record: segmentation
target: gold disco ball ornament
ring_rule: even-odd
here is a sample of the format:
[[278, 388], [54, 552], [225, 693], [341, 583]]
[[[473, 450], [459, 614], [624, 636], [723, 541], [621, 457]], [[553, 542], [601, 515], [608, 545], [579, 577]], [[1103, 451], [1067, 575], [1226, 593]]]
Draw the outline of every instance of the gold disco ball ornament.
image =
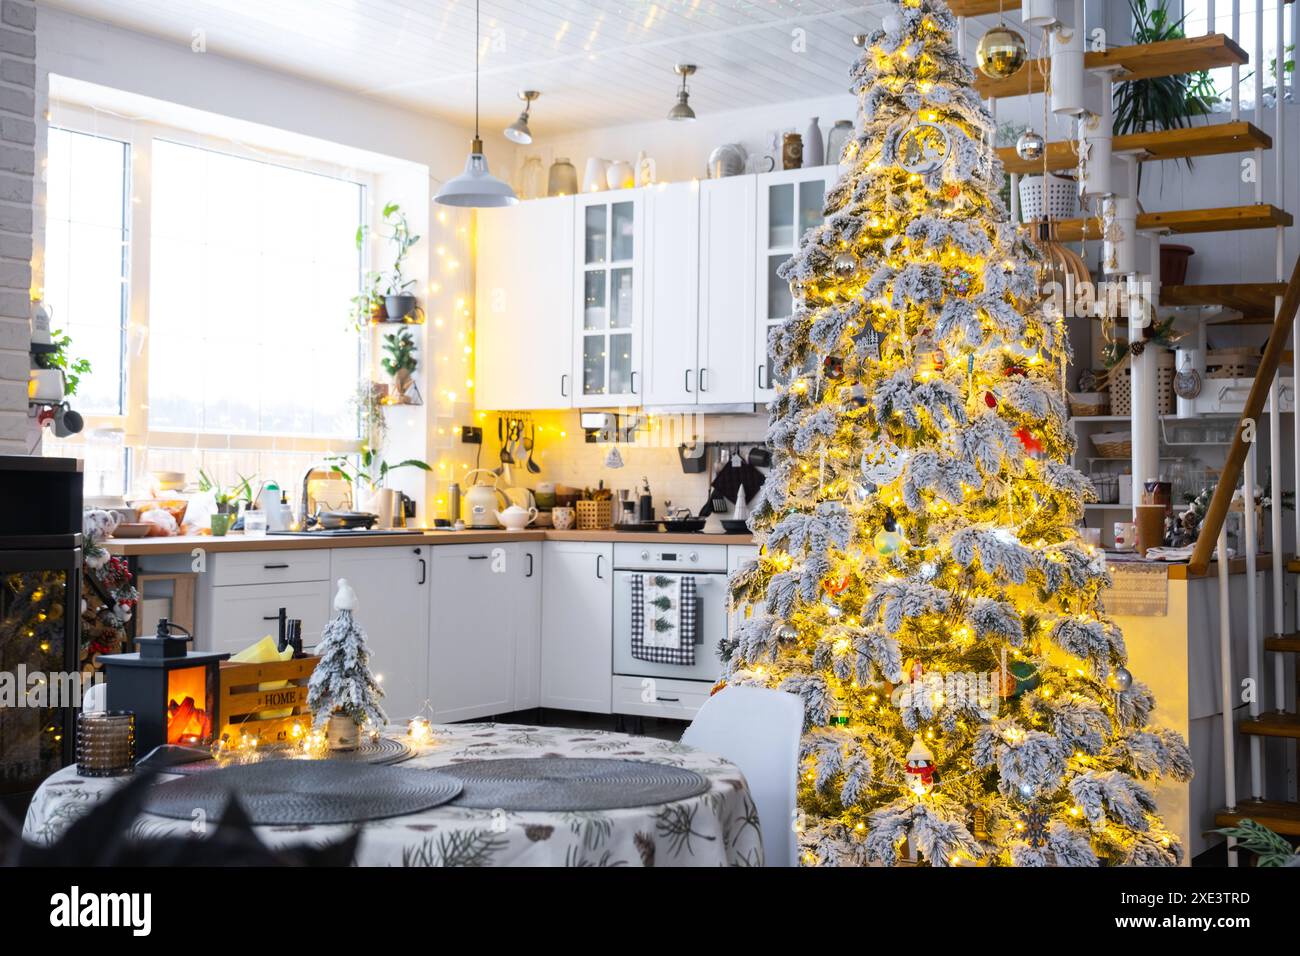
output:
[[976, 52], [978, 69], [987, 76], [994, 79], [1005, 79], [1017, 73], [1026, 62], [1028, 53], [1024, 38], [1018, 32], [1000, 24], [986, 32], [979, 41]]

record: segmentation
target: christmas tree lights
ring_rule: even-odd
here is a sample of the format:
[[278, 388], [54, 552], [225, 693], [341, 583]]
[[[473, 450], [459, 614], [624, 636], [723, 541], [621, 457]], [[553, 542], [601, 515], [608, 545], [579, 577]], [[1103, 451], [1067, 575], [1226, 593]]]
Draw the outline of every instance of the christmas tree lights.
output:
[[1191, 758], [1179, 734], [1150, 725], [1153, 695], [1126, 671], [1123, 635], [1102, 611], [1100, 597], [1109, 580], [1102, 557], [1075, 530], [1092, 487], [1067, 461], [1074, 447], [1063, 396], [1069, 353], [1063, 318], [1041, 288], [1043, 256], [1011, 220], [998, 194], [1004, 174], [991, 146], [994, 125], [953, 45], [958, 23], [941, 0], [903, 0], [868, 41], [852, 75], [862, 118], [841, 162], [846, 173], [827, 195], [825, 224], [809, 231], [782, 273], [795, 293], [795, 315], [773, 331], [771, 346], [780, 387], [770, 409], [774, 465], [753, 513], [761, 557], [732, 577], [733, 598], [749, 615], [723, 647], [730, 683], [777, 687], [800, 695], [807, 711], [799, 786], [801, 856], [806, 864], [1059, 865], [1173, 865], [1182, 851], [1159, 817], [1147, 781], [1161, 775], [1190, 778]]

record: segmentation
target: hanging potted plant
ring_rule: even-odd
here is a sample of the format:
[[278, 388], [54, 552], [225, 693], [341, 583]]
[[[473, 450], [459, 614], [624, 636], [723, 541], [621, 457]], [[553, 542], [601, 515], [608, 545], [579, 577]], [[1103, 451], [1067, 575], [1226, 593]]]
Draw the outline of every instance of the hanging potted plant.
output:
[[420, 236], [412, 234], [405, 215], [397, 203], [390, 203], [383, 208], [383, 217], [388, 230], [387, 237], [395, 248], [393, 264], [387, 275], [387, 282], [384, 293], [385, 310], [388, 321], [419, 322], [415, 295], [411, 291], [416, 284], [416, 279], [406, 279], [402, 270], [404, 260], [409, 251], [419, 241]]
[[409, 329], [402, 330], [384, 336], [383, 350], [386, 354], [381, 361], [381, 365], [390, 378], [390, 392], [387, 400], [388, 404], [412, 404], [410, 393], [414, 387], [413, 374], [419, 365], [415, 355], [416, 348], [413, 336]]

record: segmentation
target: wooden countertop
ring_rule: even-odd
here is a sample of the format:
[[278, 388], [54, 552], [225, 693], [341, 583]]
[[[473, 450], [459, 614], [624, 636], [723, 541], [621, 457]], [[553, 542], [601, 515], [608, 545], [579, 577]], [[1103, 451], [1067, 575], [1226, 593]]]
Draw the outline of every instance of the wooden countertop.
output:
[[272, 535], [248, 537], [239, 532], [220, 537], [205, 535], [112, 539], [105, 542], [105, 547], [111, 554], [134, 557], [189, 553], [196, 548], [208, 553], [304, 550], [310, 549], [506, 543], [524, 541], [562, 541], [608, 543], [629, 543], [751, 545], [754, 539], [748, 534], [707, 535], [696, 533], [659, 533], [539, 529], [515, 532], [503, 530], [468, 530], [462, 531], [430, 531], [419, 534], [356, 536], [358, 537]]

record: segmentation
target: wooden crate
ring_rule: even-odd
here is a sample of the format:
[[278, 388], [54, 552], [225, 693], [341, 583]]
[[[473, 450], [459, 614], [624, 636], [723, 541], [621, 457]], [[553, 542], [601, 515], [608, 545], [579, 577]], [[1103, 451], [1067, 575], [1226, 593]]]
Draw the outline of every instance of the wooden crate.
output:
[[576, 525], [579, 530], [604, 530], [613, 526], [613, 502], [609, 499], [603, 500], [581, 500], [576, 503]]
[[[240, 663], [225, 661], [220, 664], [217, 714], [221, 727], [216, 739], [226, 736], [236, 740], [243, 733], [255, 734], [262, 744], [282, 743], [290, 740], [294, 724], [307, 731], [313, 720], [307, 709], [308, 681], [321, 658], [310, 655], [286, 661], [263, 663]], [[292, 709], [292, 714], [280, 717], [258, 718], [260, 712]], [[259, 690], [259, 685], [287, 681], [287, 686], [268, 690]]]

